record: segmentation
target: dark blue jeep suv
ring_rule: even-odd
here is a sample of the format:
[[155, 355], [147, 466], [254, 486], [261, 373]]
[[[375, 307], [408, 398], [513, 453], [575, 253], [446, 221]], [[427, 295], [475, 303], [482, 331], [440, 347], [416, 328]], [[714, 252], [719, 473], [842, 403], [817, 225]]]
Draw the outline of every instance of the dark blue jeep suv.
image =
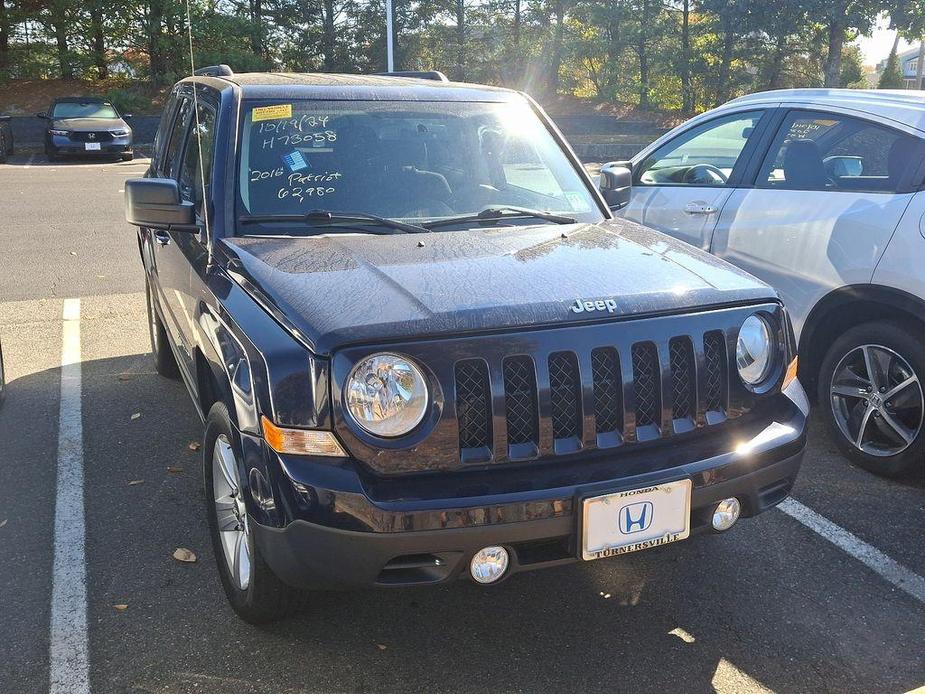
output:
[[158, 372], [182, 378], [205, 425], [202, 451], [208, 518], [224, 591], [240, 616], [254, 622], [280, 617], [300, 604], [308, 589], [435, 584], [462, 577], [489, 585], [524, 570], [603, 558], [683, 540], [699, 530], [719, 532], [782, 501], [791, 489], [803, 455], [808, 404], [796, 376], [795, 346], [787, 313], [770, 287], [699, 250], [610, 214], [626, 190], [607, 175], [598, 190], [552, 123], [531, 99], [515, 91], [447, 82], [439, 73], [413, 77], [235, 73], [218, 65], [175, 85], [161, 120], [148, 177], [125, 183], [127, 220], [136, 227], [146, 280], [151, 341]]

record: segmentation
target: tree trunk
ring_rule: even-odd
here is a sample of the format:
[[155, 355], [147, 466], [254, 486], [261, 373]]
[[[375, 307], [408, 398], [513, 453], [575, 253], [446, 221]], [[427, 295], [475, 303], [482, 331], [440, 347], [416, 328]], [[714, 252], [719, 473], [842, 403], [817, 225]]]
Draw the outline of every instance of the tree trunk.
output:
[[776, 39], [772, 62], [770, 71], [767, 77], [767, 88], [770, 90], [781, 88], [781, 79], [783, 75], [783, 71], [782, 67], [787, 40], [786, 34], [782, 33]]
[[335, 4], [334, 0], [323, 0], [322, 6], [323, 12], [322, 23], [323, 21], [322, 44], [323, 67], [326, 72], [332, 72], [336, 71], [336, 55], [335, 57], [336, 43], [335, 12]]
[[466, 81], [466, 34], [465, 11], [465, 0], [455, 0], [456, 31], [457, 53], [455, 71], [455, 79], [459, 81]]
[[689, 115], [693, 110], [693, 95], [691, 87], [691, 58], [690, 35], [690, 0], [683, 0], [682, 13], [682, 44], [681, 67], [682, 97], [682, 112]]
[[925, 68], [925, 42], [920, 40], [918, 51], [916, 75], [916, 84], [915, 89], [919, 90], [922, 89], [923, 73], [923, 68]]
[[94, 2], [90, 8], [91, 33], [93, 58], [96, 69], [98, 79], [105, 79], [108, 75], [108, 65], [105, 44], [105, 34], [103, 24], [103, 10], [98, 2]]
[[67, 80], [73, 78], [73, 70], [70, 63], [69, 48], [67, 34], [67, 23], [63, 12], [55, 11], [53, 18], [53, 27], [59, 65], [59, 70], [61, 78]]
[[824, 86], [834, 88], [839, 86], [841, 69], [841, 57], [845, 34], [845, 30], [842, 18], [832, 19], [828, 27], [827, 54], [824, 66]]
[[723, 49], [721, 61], [718, 74], [719, 85], [718, 86], [715, 105], [718, 106], [729, 100], [731, 90], [730, 79], [730, 72], [735, 40], [735, 35], [733, 25], [733, 11], [728, 3], [723, 16]]
[[5, 72], [9, 66], [9, 33], [10, 35], [9, 19], [6, 7], [6, 0], [0, 0], [0, 79], [5, 78]]
[[250, 0], [250, 10], [251, 20], [254, 26], [251, 36], [251, 48], [254, 54], [263, 57], [265, 56], [265, 48], [263, 42], [263, 7], [262, 0]]
[[556, 24], [553, 37], [553, 43], [549, 67], [548, 82], [548, 87], [550, 94], [557, 94], [560, 82], [559, 75], [562, 59], [562, 53], [564, 38], [565, 3], [564, 0], [557, 0], [554, 6], [554, 11], [556, 19]]
[[520, 47], [522, 19], [522, 0], [515, 0], [513, 24], [513, 43], [516, 50]]
[[164, 8], [162, 4], [163, 0], [151, 0], [147, 26], [147, 43], [148, 49], [151, 81], [156, 84], [160, 84], [164, 79], [166, 72], [165, 56], [162, 43], [163, 19]]
[[649, 21], [650, 0], [643, 0], [637, 47], [637, 51], [639, 63], [640, 86], [639, 89], [639, 105], [640, 109], [645, 110], [649, 108], [649, 92], [650, 88], [649, 81], [649, 70], [647, 50], [647, 32]]

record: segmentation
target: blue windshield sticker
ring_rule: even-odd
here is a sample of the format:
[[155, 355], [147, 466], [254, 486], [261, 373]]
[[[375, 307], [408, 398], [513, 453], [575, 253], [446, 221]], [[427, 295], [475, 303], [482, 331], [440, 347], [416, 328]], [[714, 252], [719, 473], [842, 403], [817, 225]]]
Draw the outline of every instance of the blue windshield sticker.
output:
[[302, 170], [308, 168], [308, 164], [305, 160], [301, 152], [296, 150], [287, 154], [282, 157], [283, 161], [289, 168], [293, 172]]

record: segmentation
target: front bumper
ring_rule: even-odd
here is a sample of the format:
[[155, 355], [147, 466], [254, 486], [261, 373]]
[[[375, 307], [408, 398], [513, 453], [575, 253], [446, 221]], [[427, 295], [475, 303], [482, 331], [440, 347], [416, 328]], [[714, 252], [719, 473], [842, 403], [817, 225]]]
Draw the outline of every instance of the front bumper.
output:
[[[716, 502], [735, 495], [742, 504], [742, 517], [755, 516], [782, 501], [792, 488], [804, 454], [808, 408], [803, 390], [796, 381], [780, 399], [773, 421], [750, 421], [712, 442], [713, 454], [705, 455], [707, 444], [684, 444], [627, 455], [578, 461], [576, 474], [568, 470], [548, 480], [536, 470], [527, 469], [521, 478], [514, 474], [501, 482], [512, 491], [486, 487], [473, 480], [459, 484], [452, 475], [436, 476], [418, 483], [376, 484], [344, 466], [327, 463], [320, 467], [295, 458], [278, 458], [282, 480], [296, 492], [291, 497], [258, 493], [251, 519], [260, 553], [279, 577], [293, 586], [318, 589], [431, 584], [466, 576], [470, 557], [483, 546], [502, 545], [510, 552], [511, 564], [506, 577], [522, 571], [580, 561], [579, 520], [583, 498], [686, 478], [692, 479], [691, 534], [711, 529], [710, 520]], [[490, 470], [486, 473], [496, 480], [508, 471]], [[256, 439], [244, 448], [255, 455]]]
[[116, 137], [111, 140], [98, 142], [101, 148], [88, 150], [84, 141], [73, 141], [67, 137], [55, 135], [46, 137], [46, 148], [48, 153], [64, 155], [81, 155], [124, 154], [133, 153], [132, 136]]

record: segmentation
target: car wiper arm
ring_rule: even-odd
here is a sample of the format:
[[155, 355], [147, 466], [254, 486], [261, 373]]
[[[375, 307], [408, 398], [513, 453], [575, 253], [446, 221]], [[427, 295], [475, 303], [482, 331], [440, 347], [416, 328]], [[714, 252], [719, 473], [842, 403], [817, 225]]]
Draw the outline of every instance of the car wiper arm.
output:
[[428, 229], [468, 222], [482, 222], [489, 223], [509, 219], [532, 217], [558, 224], [571, 224], [576, 223], [576, 219], [571, 217], [529, 208], [505, 205], [487, 208], [476, 214], [463, 215], [436, 220], [421, 225]]
[[243, 224], [273, 221], [286, 222], [302, 222], [316, 226], [346, 222], [359, 222], [378, 225], [406, 233], [425, 233], [429, 231], [427, 228], [393, 219], [360, 212], [336, 212], [324, 210], [313, 210], [303, 214], [283, 214], [243, 215], [238, 218], [239, 222]]

